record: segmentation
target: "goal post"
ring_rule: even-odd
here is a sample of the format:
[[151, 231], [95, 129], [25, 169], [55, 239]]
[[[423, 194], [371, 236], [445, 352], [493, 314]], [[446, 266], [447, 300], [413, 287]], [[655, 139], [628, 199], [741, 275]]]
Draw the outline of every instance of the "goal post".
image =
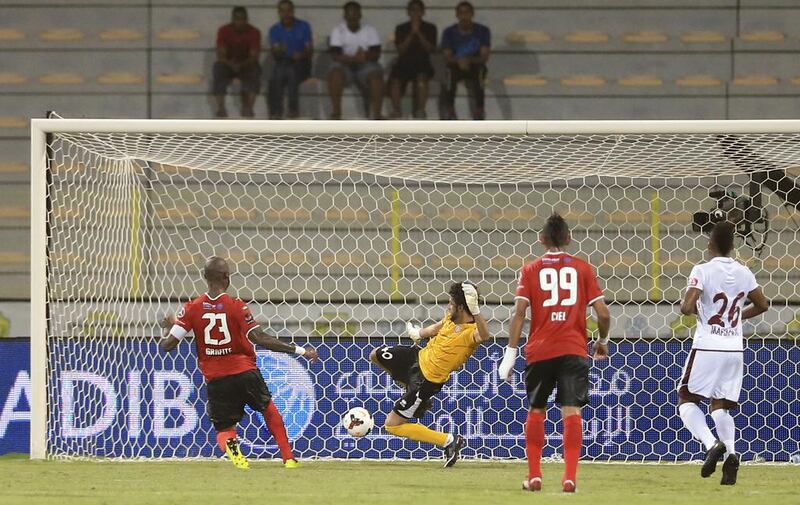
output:
[[[478, 283], [495, 340], [480, 350], [445, 388], [424, 422], [468, 436], [467, 458], [505, 459], [523, 457], [524, 391], [496, 381], [496, 364], [506, 338], [516, 276], [522, 263], [543, 251], [536, 245], [538, 228], [552, 210], [564, 214], [573, 231], [572, 251], [591, 260], [612, 310], [612, 361], [592, 368], [592, 400], [585, 413], [587, 459], [680, 461], [690, 459], [699, 447], [682, 428], [674, 408], [675, 384], [688, 349], [693, 320], [678, 316], [677, 305], [691, 265], [703, 259], [708, 224], [724, 217], [737, 223], [739, 257], [750, 265], [773, 304], [769, 313], [748, 325], [745, 390], [738, 425], [744, 457], [782, 461], [798, 449], [800, 410], [791, 393], [800, 386], [800, 353], [791, 336], [800, 333], [798, 271], [800, 187], [800, 121], [280, 121], [32, 119], [31, 130], [31, 457], [213, 457], [212, 429], [205, 413], [205, 394], [191, 347], [185, 342], [175, 356], [162, 356], [155, 347], [158, 317], [204, 289], [199, 274], [204, 256], [225, 254], [235, 266], [230, 293], [250, 303], [258, 320], [279, 337], [320, 347], [324, 363], [309, 368], [292, 358], [259, 351], [258, 361], [301, 457], [399, 459], [434, 456], [437, 450], [393, 438], [379, 429], [360, 441], [345, 437], [337, 416], [351, 406], [363, 405], [382, 418], [400, 392], [386, 377], [372, 371], [365, 357], [373, 346], [411, 342], [401, 336], [405, 319], [425, 324], [442, 316], [448, 283], [468, 277]], [[256, 413], [247, 412], [241, 431], [245, 449], [255, 457], [271, 457], [274, 448]], [[548, 419], [548, 457], [560, 453], [556, 414]]]

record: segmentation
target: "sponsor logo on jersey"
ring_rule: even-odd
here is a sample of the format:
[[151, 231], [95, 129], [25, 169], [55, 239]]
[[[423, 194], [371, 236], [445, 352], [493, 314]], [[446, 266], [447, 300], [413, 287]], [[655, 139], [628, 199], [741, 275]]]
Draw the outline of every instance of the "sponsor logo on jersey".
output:
[[215, 308], [217, 309], [215, 310], [221, 310], [223, 309], [223, 305], [222, 303], [218, 303]]
[[213, 308], [213, 306], [212, 304], [207, 302], [203, 302], [202, 305], [203, 309], [209, 309], [209, 310]]
[[689, 286], [692, 287], [697, 286], [699, 282], [697, 278], [696, 277], [692, 277], [689, 281]]
[[457, 333], [461, 332], [461, 325], [456, 325], [454, 329], [454, 332]]

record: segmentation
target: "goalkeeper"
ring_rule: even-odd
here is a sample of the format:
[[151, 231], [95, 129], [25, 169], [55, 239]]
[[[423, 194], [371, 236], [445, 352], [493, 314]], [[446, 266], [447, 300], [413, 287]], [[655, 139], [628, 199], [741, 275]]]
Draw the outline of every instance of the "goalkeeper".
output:
[[474, 352], [480, 343], [489, 339], [488, 323], [479, 313], [478, 291], [472, 283], [467, 281], [451, 285], [449, 292], [450, 299], [448, 309], [442, 321], [424, 328], [407, 323], [408, 336], [417, 344], [426, 339], [430, 339], [424, 348], [408, 346], [383, 347], [373, 350], [370, 355], [370, 361], [388, 372], [393, 378], [404, 386], [406, 390], [387, 417], [384, 426], [390, 434], [443, 447], [446, 468], [454, 466], [465, 443], [463, 436], [434, 431], [420, 424], [407, 422], [413, 417], [421, 418], [430, 405], [430, 398], [440, 391], [453, 372], [459, 369]]

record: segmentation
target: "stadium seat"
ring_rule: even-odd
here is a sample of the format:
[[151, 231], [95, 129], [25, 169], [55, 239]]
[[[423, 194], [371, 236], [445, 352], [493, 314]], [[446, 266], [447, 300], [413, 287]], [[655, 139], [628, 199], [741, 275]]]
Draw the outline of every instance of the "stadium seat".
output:
[[17, 29], [13, 28], [0, 28], [0, 41], [12, 41], [21, 40], [25, 39], [25, 33]]
[[[800, 77], [793, 77], [795, 78], [791, 78], [790, 81], [791, 84], [796, 86], [800, 86]], [[800, 176], [800, 174], [797, 175]]]
[[193, 85], [201, 83], [203, 80], [203, 75], [194, 73], [176, 73], [174, 74], [162, 74], [157, 76], [156, 80], [159, 84], [180, 85]]
[[85, 81], [84, 77], [78, 74], [69, 72], [58, 72], [56, 73], [46, 74], [39, 77], [39, 83], [47, 85], [74, 85], [83, 84]]
[[187, 41], [199, 39], [201, 35], [199, 31], [195, 30], [179, 28], [175, 28], [171, 29], [160, 30], [156, 35], [156, 39], [167, 41]]
[[726, 42], [728, 38], [723, 33], [712, 31], [689, 31], [681, 34], [680, 38], [681, 42], [690, 44], [697, 43], [703, 44], [712, 43], [719, 43]]
[[779, 81], [777, 77], [769, 75], [748, 75], [744, 76], [735, 77], [731, 82], [732, 85], [737, 86], [772, 86], [777, 85]]
[[563, 77], [560, 81], [563, 86], [574, 87], [598, 87], [606, 85], [606, 81], [603, 77], [596, 75], [575, 75]]
[[97, 81], [99, 84], [110, 85], [123, 85], [140, 84], [144, 83], [145, 79], [144, 75], [125, 72], [117, 72], [115, 73], [110, 73], [102, 74], [97, 77]]
[[547, 79], [541, 76], [533, 74], [530, 75], [524, 74], [514, 75], [508, 76], [503, 79], [503, 83], [507, 86], [530, 87], [543, 86], [547, 85], [548, 81]]
[[21, 74], [13, 72], [0, 72], [0, 85], [18, 85], [26, 83], [29, 79], [27, 77]]
[[99, 38], [104, 41], [112, 42], [117, 41], [132, 41], [144, 39], [144, 34], [137, 30], [125, 28], [118, 28], [116, 29], [108, 29], [104, 30], [99, 34]]
[[18, 116], [0, 116], [0, 128], [9, 129], [23, 129], [28, 127], [28, 122], [27, 118]]
[[783, 32], [775, 30], [760, 30], [756, 31], [746, 32], [740, 36], [741, 40], [748, 42], [785, 42], [785, 35]]
[[29, 265], [31, 260], [29, 255], [24, 253], [14, 252], [0, 251], [0, 265]]
[[47, 41], [60, 42], [77, 41], [85, 39], [85, 33], [77, 29], [69, 28], [56, 28], [50, 29], [44, 31], [39, 34], [39, 39]]
[[573, 43], [591, 44], [592, 43], [604, 43], [610, 41], [610, 36], [604, 32], [594, 31], [577, 31], [567, 34], [564, 38], [565, 41]]
[[512, 44], [539, 43], [546, 43], [551, 41], [552, 37], [545, 32], [532, 30], [511, 31], [506, 37], [507, 43]]
[[623, 36], [624, 43], [639, 44], [666, 43], [670, 38], [664, 33], [656, 31], [639, 31], [641, 32], [628, 33]]
[[21, 162], [5, 161], [0, 163], [0, 174], [28, 173], [28, 164]]
[[30, 210], [28, 207], [16, 206], [0, 206], [0, 228], [10, 225], [29, 224], [30, 218]]
[[652, 75], [631, 75], [619, 79], [618, 83], [623, 86], [638, 87], [654, 87], [663, 85], [663, 80], [659, 77]]
[[676, 80], [676, 85], [684, 87], [692, 87], [715, 86], [721, 85], [722, 81], [718, 78], [712, 75], [697, 74], [699, 75], [689, 75], [681, 77]]

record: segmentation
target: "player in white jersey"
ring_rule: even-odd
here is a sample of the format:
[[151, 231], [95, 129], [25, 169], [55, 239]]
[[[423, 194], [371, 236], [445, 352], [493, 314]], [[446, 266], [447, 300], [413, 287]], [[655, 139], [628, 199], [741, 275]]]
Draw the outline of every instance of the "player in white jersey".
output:
[[[753, 274], [748, 268], [729, 256], [733, 249], [735, 228], [730, 222], [719, 222], [713, 227], [708, 246], [711, 261], [694, 266], [691, 272], [686, 293], [681, 306], [681, 312], [686, 315], [697, 314], [697, 324], [692, 347], [678, 385], [680, 417], [693, 436], [702, 442], [707, 451], [700, 475], [705, 478], [713, 474], [720, 457], [725, 456], [721, 485], [732, 485], [736, 483], [739, 461], [735, 448], [735, 423], [728, 410], [737, 407], [743, 378], [743, 337], [741, 321], [758, 315], [768, 310], [769, 305]], [[710, 400], [710, 408], [717, 434], [715, 438], [706, 422], [705, 414], [697, 405], [704, 400]], [[745, 306], [748, 299], [752, 304]]]

